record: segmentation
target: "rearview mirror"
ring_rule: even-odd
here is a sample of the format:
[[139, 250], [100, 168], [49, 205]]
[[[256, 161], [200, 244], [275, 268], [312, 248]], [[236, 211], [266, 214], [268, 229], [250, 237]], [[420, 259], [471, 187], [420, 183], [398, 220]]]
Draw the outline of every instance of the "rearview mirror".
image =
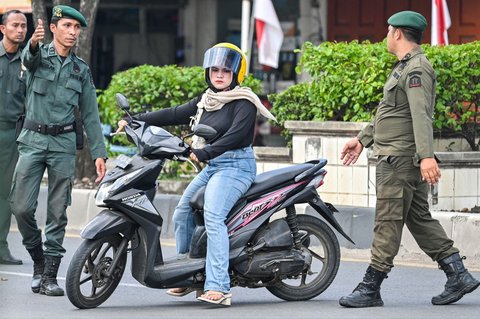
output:
[[116, 93], [115, 96], [117, 104], [122, 110], [128, 111], [130, 108], [130, 106], [127, 98], [123, 95], [119, 93]]

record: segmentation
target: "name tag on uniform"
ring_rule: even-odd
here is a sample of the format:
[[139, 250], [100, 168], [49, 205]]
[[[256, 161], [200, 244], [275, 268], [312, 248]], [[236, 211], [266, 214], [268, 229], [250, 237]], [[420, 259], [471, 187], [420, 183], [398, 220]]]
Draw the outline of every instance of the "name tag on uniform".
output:
[[70, 76], [70, 78], [72, 78], [79, 81], [82, 81], [82, 77], [79, 75], [71, 73]]

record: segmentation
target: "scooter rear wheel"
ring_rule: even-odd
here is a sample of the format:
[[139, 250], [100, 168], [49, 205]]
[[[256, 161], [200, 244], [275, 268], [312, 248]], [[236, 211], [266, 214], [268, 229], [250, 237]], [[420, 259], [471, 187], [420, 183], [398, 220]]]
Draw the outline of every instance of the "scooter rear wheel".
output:
[[[127, 257], [126, 249], [122, 252], [117, 252], [122, 241], [121, 235], [117, 235], [93, 240], [84, 240], [75, 253], [68, 268], [66, 278], [66, 292], [69, 299], [73, 305], [81, 309], [94, 308], [100, 305], [108, 299], [118, 285], [124, 273]], [[111, 271], [111, 266], [116, 263], [115, 268], [109, 277], [107, 274]]]
[[312, 256], [312, 264], [309, 270], [304, 271], [296, 276], [280, 281], [273, 285], [266, 287], [272, 294], [284, 300], [291, 301], [297, 301], [308, 300], [319, 295], [328, 288], [333, 281], [338, 271], [340, 260], [340, 249], [338, 241], [334, 233], [326, 223], [315, 217], [307, 215], [297, 215], [298, 226], [302, 239], [302, 245], [307, 248]]

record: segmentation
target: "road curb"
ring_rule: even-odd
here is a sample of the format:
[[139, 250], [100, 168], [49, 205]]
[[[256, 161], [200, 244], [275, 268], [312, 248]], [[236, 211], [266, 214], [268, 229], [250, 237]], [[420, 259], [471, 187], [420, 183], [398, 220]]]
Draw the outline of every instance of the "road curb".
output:
[[[74, 189], [72, 192], [72, 205], [67, 208], [68, 223], [66, 229], [66, 233], [79, 234], [80, 232], [94, 216], [104, 209], [95, 205], [95, 189]], [[180, 195], [161, 194], [157, 194], [154, 201], [154, 205], [158, 210], [164, 221], [164, 228], [162, 231], [162, 238], [174, 238], [174, 232], [172, 218], [173, 212], [180, 198]], [[39, 225], [45, 225], [46, 221], [47, 199], [48, 191], [46, 186], [41, 186], [38, 199], [38, 204], [35, 217]], [[12, 226], [16, 229], [17, 227], [15, 218], [12, 218]]]
[[[480, 261], [480, 246], [478, 242], [480, 231], [480, 214], [453, 212], [432, 212], [432, 216], [440, 221], [448, 236], [455, 241], [455, 246], [459, 248], [462, 255], [467, 256], [466, 265], [478, 265]], [[350, 206], [336, 206], [339, 212], [334, 215], [345, 232], [355, 241], [356, 245], [350, 243], [335, 231], [341, 247], [347, 250], [364, 250], [369, 249], [373, 238], [374, 208]], [[74, 189], [72, 193], [72, 205], [67, 208], [68, 223], [67, 228], [67, 233], [78, 234], [93, 217], [103, 209], [96, 206], [94, 197], [96, 190]], [[180, 198], [180, 195], [157, 194], [154, 204], [164, 221], [164, 228], [162, 232], [162, 238], [174, 239], [174, 229], [172, 219], [173, 212]], [[420, 249], [406, 227], [403, 232], [401, 246], [397, 259], [408, 260], [427, 264], [432, 262]], [[45, 225], [46, 217], [46, 211], [47, 187], [41, 186], [36, 216], [39, 225]], [[319, 215], [308, 205], [305, 210], [306, 214]], [[17, 229], [15, 218], [12, 218], [12, 226]]]
[[[480, 214], [453, 212], [444, 212], [432, 211], [432, 216], [439, 221], [449, 237], [454, 240], [454, 244], [460, 251], [461, 255], [466, 257], [465, 264], [468, 267], [479, 268], [480, 260], [480, 245], [478, 245], [478, 240], [480, 232]], [[360, 257], [362, 260], [365, 256], [369, 256], [369, 251], [373, 238], [373, 233], [375, 209], [373, 208], [349, 206], [340, 206], [335, 207], [340, 211], [335, 213], [335, 217], [345, 232], [352, 238], [356, 245], [351, 244], [341, 235], [335, 231], [341, 247], [345, 249], [353, 258]], [[400, 260], [403, 262], [437, 266], [419, 247], [407, 228], [403, 228], [402, 239], [399, 251], [395, 260]], [[318, 214], [310, 207], [306, 207], [305, 213], [310, 214]]]

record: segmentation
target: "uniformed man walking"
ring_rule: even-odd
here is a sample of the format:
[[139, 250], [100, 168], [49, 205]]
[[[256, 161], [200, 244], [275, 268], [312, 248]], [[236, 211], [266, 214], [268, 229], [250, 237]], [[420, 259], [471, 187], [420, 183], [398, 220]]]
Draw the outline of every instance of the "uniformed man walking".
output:
[[[44, 37], [43, 21], [38, 20], [38, 25], [22, 54], [22, 61], [27, 70], [27, 111], [24, 127], [18, 139], [19, 151], [19, 159], [15, 170], [10, 199], [11, 208], [17, 220], [18, 227], [23, 237], [23, 242], [35, 263], [31, 288], [33, 292], [54, 296], [60, 296], [65, 293], [59, 286], [56, 278], [61, 259], [65, 252], [63, 242], [67, 220], [66, 209], [71, 203], [71, 194], [75, 168], [76, 142], [74, 109], [78, 107], [86, 130], [92, 158], [94, 159], [98, 177], [96, 182], [102, 180], [105, 174], [105, 159], [107, 155], [100, 124], [95, 88], [88, 65], [72, 52], [81, 31], [81, 27], [87, 27], [87, 22], [80, 12], [68, 6], [59, 5], [53, 8], [50, 30], [53, 34], [53, 42], [47, 45], [40, 42]], [[45, 230], [45, 252], [42, 245], [42, 237], [34, 216], [41, 182], [45, 169], [48, 173], [48, 185], [47, 218]]]
[[406, 225], [420, 247], [433, 261], [437, 261], [448, 277], [445, 290], [439, 295], [432, 298], [431, 302], [435, 305], [443, 305], [455, 302], [478, 287], [480, 283], [465, 269], [458, 249], [453, 246], [453, 241], [449, 239], [439, 222], [431, 216], [427, 199], [429, 186], [438, 183], [440, 176], [440, 170], [434, 157], [432, 119], [435, 103], [436, 74], [419, 46], [423, 32], [427, 25], [426, 19], [420, 14], [410, 11], [403, 11], [395, 14], [388, 19], [387, 47], [398, 59], [384, 87], [383, 98], [379, 105], [373, 122], [352, 139], [347, 142], [341, 154], [344, 165], [354, 164], [364, 147], [369, 147], [374, 144], [374, 155], [378, 156], [376, 171], [376, 191], [377, 199], [373, 242], [371, 249], [371, 262], [362, 281], [351, 294], [343, 297], [339, 301], [340, 305], [347, 307], [370, 307], [383, 305], [380, 293], [380, 284], [391, 270], [401, 242], [402, 228]]
[[10, 227], [12, 215], [8, 201], [8, 197], [10, 192], [13, 174], [18, 157], [15, 128], [17, 120], [24, 111], [25, 105], [25, 84], [26, 74], [21, 70], [20, 45], [25, 39], [27, 28], [27, 21], [25, 15], [20, 11], [14, 10], [3, 13], [0, 29], [3, 35], [3, 39], [0, 43], [0, 155], [0, 264], [21, 265], [22, 261], [12, 256], [8, 247], [7, 238]]

